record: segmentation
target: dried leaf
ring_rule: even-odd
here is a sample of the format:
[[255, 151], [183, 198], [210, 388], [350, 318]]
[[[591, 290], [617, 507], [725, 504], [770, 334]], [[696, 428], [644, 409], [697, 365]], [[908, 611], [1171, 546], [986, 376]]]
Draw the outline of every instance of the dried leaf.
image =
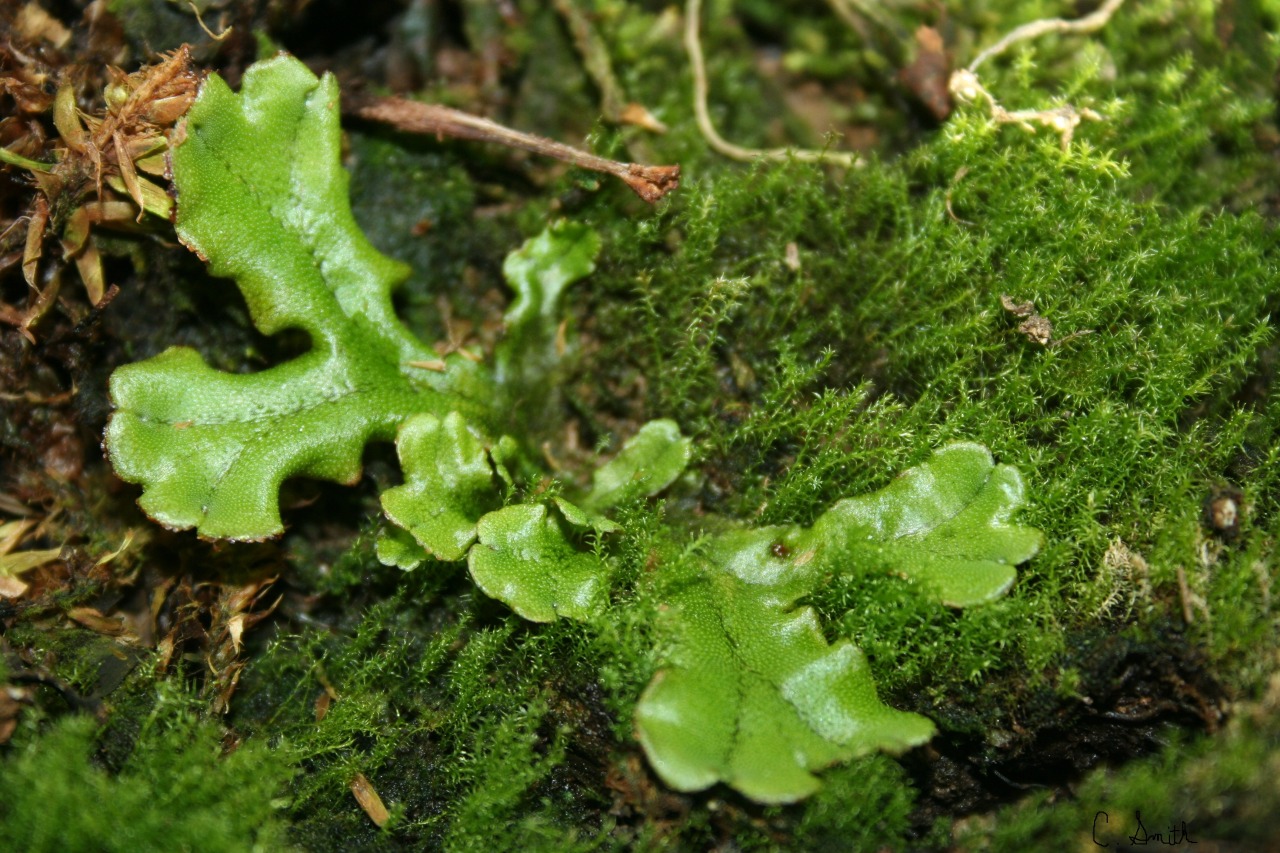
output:
[[45, 564], [59, 559], [62, 549], [58, 548], [28, 551], [12, 553], [0, 556], [0, 576], [16, 576]]
[[123, 637], [128, 633], [128, 629], [122, 616], [106, 616], [96, 609], [88, 607], [77, 607], [67, 611], [67, 616], [79, 624], [97, 633], [114, 637]]
[[357, 773], [350, 783], [350, 788], [355, 798], [366, 814], [374, 824], [381, 828], [389, 821], [390, 815], [373, 785], [363, 773]]
[[69, 29], [35, 2], [28, 2], [18, 13], [14, 21], [15, 30], [25, 39], [31, 42], [44, 41], [59, 49], [65, 48], [73, 35]]
[[0, 598], [20, 598], [30, 586], [17, 576], [60, 558], [62, 548], [14, 552], [16, 548], [37, 523], [34, 519], [19, 519], [0, 525]]
[[950, 60], [940, 34], [933, 27], [921, 26], [915, 31], [916, 53], [914, 61], [900, 71], [899, 76], [903, 83], [930, 111], [938, 121], [945, 121], [950, 114], [953, 106], [949, 88]]

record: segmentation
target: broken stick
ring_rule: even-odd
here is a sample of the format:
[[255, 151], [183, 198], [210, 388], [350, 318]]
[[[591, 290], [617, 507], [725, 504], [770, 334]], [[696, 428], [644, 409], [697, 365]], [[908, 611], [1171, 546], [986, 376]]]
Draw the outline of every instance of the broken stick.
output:
[[583, 168], [615, 176], [623, 181], [646, 202], [654, 203], [679, 186], [680, 169], [678, 165], [654, 166], [610, 160], [543, 137], [514, 130], [487, 119], [441, 105], [428, 104], [396, 97], [380, 97], [357, 102], [346, 109], [350, 115], [362, 119], [386, 124], [404, 132], [496, 143], [564, 161]]

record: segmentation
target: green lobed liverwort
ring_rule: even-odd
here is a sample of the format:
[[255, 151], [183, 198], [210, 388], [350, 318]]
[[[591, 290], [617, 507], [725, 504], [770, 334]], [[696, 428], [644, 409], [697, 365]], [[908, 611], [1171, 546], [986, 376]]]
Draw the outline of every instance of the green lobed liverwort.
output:
[[[352, 219], [340, 153], [337, 84], [284, 55], [251, 66], [237, 95], [216, 75], [208, 77], [185, 121], [185, 137], [172, 151], [178, 235], [218, 275], [235, 279], [261, 332], [303, 329], [313, 344], [305, 355], [254, 374], [215, 371], [193, 349], [178, 347], [115, 372], [109, 385], [115, 409], [104, 442], [118, 475], [143, 487], [140, 505], [157, 522], [213, 539], [255, 540], [282, 533], [278, 492], [285, 478], [300, 476], [354, 482], [368, 441], [394, 439], [406, 482], [380, 496], [388, 525], [376, 548], [382, 562], [410, 570], [430, 559], [466, 562], [477, 587], [531, 621], [594, 620], [608, 612], [613, 578], [604, 537], [626, 533], [610, 515], [617, 506], [653, 497], [675, 483], [692, 459], [693, 443], [670, 419], [646, 423], [594, 477], [591, 488], [509, 503], [534, 465], [515, 437], [494, 434], [501, 404], [551, 381], [560, 303], [567, 286], [591, 273], [600, 242], [590, 230], [570, 223], [552, 226], [509, 257], [503, 271], [516, 294], [492, 371], [454, 353], [442, 363], [395, 317], [390, 298], [407, 269], [375, 251]], [[815, 790], [814, 770], [871, 750], [900, 751], [928, 740], [934, 727], [926, 718], [882, 704], [864, 657], [849, 641], [826, 642], [814, 611], [797, 603], [837, 573], [872, 570], [900, 574], [926, 595], [959, 607], [1002, 596], [1015, 579], [1014, 566], [1037, 552], [1040, 534], [1010, 521], [1024, 497], [1020, 476], [977, 445], [956, 443], [873, 494], [838, 502], [810, 527], [738, 527], [694, 542], [685, 561], [655, 565], [653, 580], [667, 605], [660, 617], [658, 671], [636, 706], [636, 733], [656, 771], [673, 787], [692, 791], [722, 781], [763, 802], [791, 802]]]

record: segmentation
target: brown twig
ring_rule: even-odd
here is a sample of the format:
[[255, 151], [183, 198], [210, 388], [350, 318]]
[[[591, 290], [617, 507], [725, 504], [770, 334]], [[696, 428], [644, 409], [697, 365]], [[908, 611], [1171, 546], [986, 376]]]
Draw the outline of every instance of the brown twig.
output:
[[386, 124], [404, 132], [494, 143], [561, 160], [586, 169], [612, 175], [622, 180], [645, 201], [654, 203], [679, 186], [680, 169], [678, 165], [654, 166], [610, 160], [546, 138], [513, 130], [490, 120], [440, 105], [428, 104], [396, 97], [381, 97], [353, 103], [347, 110], [353, 117]]

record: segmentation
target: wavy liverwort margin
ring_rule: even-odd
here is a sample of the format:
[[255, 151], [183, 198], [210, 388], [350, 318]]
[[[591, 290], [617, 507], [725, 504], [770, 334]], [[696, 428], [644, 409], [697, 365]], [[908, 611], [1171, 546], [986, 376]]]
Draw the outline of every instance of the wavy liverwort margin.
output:
[[[215, 75], [208, 78], [184, 122], [185, 138], [172, 149], [178, 235], [220, 276], [235, 279], [261, 332], [302, 329], [313, 347], [297, 358], [250, 375], [215, 371], [191, 348], [178, 347], [115, 372], [109, 386], [115, 408], [103, 442], [119, 476], [142, 487], [141, 507], [160, 523], [211, 538], [259, 540], [282, 532], [278, 489], [292, 475], [354, 482], [367, 441], [395, 439], [406, 482], [381, 496], [390, 523], [376, 546], [380, 560], [409, 570], [433, 560], [466, 562], [478, 587], [530, 621], [609, 619], [612, 572], [602, 541], [625, 532], [609, 514], [652, 497], [677, 482], [693, 456], [693, 444], [671, 420], [649, 422], [597, 471], [589, 490], [550, 481], [509, 436], [492, 437], [493, 425], [517, 420], [494, 409], [550, 384], [564, 344], [557, 315], [564, 289], [593, 270], [599, 239], [585, 226], [553, 225], [511, 255], [504, 269], [516, 296], [491, 373], [458, 353], [442, 360], [399, 323], [390, 298], [407, 270], [374, 250], [352, 218], [339, 148], [338, 93], [333, 77], [316, 78], [298, 60], [282, 56], [250, 67], [238, 95]], [[762, 802], [791, 802], [816, 790], [816, 770], [870, 750], [902, 751], [931, 737], [932, 722], [881, 703], [865, 658], [847, 639], [828, 644], [813, 610], [799, 603], [834, 575], [878, 570], [902, 576], [925, 595], [954, 606], [979, 604], [1003, 595], [1015, 579], [1015, 565], [1037, 552], [1040, 534], [1010, 520], [1024, 498], [1021, 477], [976, 444], [950, 445], [876, 493], [838, 502], [810, 527], [745, 528], [704, 538], [679, 561], [655, 565], [642, 583], [654, 583], [666, 607], [659, 618], [660, 668], [636, 706], [636, 735], [660, 776], [678, 790], [697, 790], [721, 781]]]

